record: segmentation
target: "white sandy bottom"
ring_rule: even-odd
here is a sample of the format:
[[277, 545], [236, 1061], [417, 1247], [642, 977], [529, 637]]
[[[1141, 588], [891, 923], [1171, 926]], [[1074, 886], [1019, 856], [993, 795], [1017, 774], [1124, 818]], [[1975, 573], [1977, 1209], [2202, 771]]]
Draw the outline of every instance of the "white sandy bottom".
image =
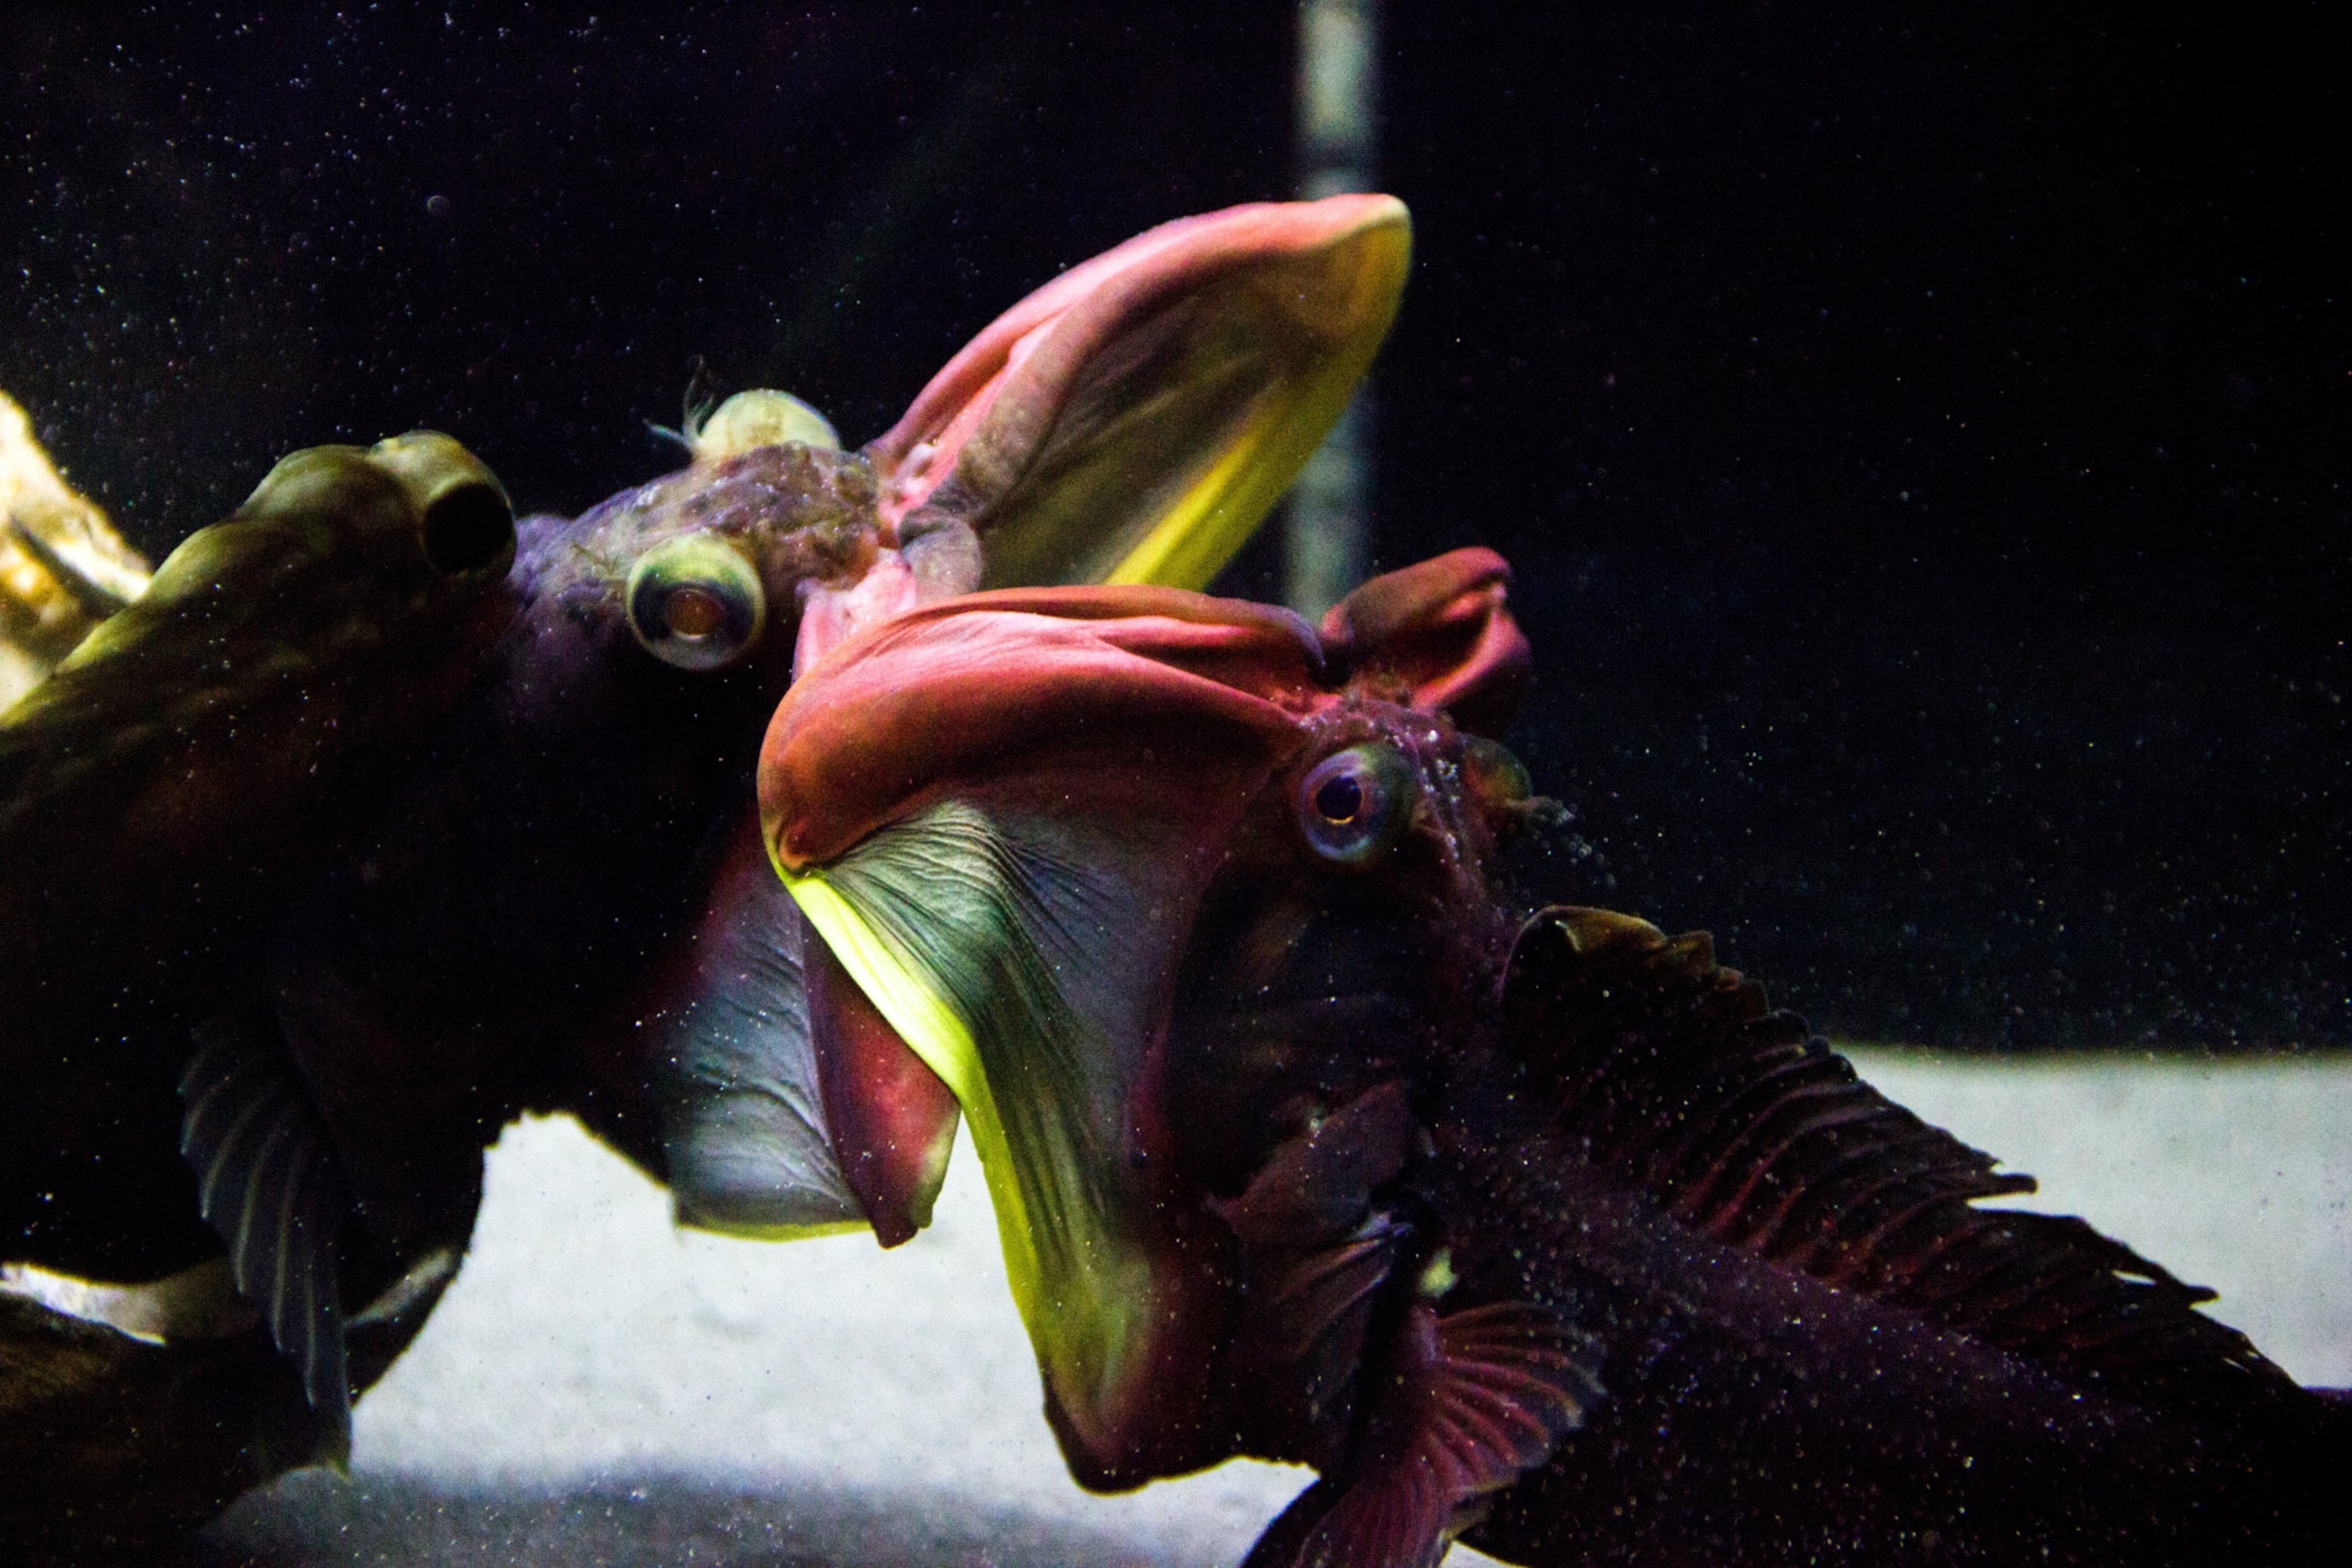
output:
[[[1039, 1380], [1006, 1288], [984, 1190], [968, 1142], [960, 1149], [932, 1229], [889, 1254], [858, 1236], [772, 1247], [676, 1231], [665, 1194], [568, 1121], [550, 1119], [513, 1127], [493, 1152], [473, 1255], [422, 1337], [357, 1412], [352, 1480], [300, 1476], [243, 1502], [187, 1559], [206, 1565], [672, 1565], [1230, 1564], [1308, 1478], [1303, 1471], [1244, 1463], [1117, 1498], [1087, 1495], [1069, 1480], [1041, 1415]], [[2042, 1178], [2043, 1195], [2020, 1203], [2082, 1214], [2182, 1276], [2222, 1291], [2214, 1310], [2306, 1383], [2352, 1384], [2352, 1063], [1999, 1065], [1869, 1052], [1856, 1059], [1895, 1099]]]

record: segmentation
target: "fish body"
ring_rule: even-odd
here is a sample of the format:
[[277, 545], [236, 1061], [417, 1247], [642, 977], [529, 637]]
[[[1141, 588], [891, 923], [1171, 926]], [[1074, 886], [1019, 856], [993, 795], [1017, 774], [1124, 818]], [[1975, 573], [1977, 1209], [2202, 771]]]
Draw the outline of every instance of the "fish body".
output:
[[[658, 1014], [664, 957], [690, 939], [737, 818], [750, 811], [749, 781], [762, 720], [791, 679], [793, 610], [803, 584], [856, 580], [877, 554], [873, 468], [857, 455], [793, 443], [719, 458], [620, 495], [573, 521], [527, 519], [517, 572], [522, 604], [469, 699], [412, 767], [368, 832], [306, 899], [273, 960], [272, 1009], [371, 1225], [404, 1263], [443, 1246], [462, 1248], [478, 1196], [480, 1151], [523, 1110], [570, 1109], [640, 1162], [663, 1172], [659, 1128], [643, 1123], [643, 1019]], [[644, 645], [668, 632], [651, 598], [645, 562], [677, 561], [680, 588], [720, 601], [742, 637], [719, 668], [676, 664]]]
[[[763, 832], [810, 921], [907, 1050], [931, 1067], [975, 1123], [1057, 1437], [1082, 1483], [1120, 1489], [1241, 1454], [1310, 1464], [1321, 1476], [1265, 1532], [1250, 1564], [1433, 1564], [1454, 1538], [1524, 1563], [2308, 1561], [2331, 1535], [2352, 1437], [2347, 1405], [2297, 1385], [2236, 1332], [2195, 1310], [2204, 1295], [2078, 1220], [1981, 1206], [2032, 1184], [1886, 1101], [1696, 936], [1672, 940], [1626, 915], [1516, 904], [1499, 876], [1499, 843], [1541, 816], [1517, 767], [1486, 738], [1528, 668], [1493, 556], [1467, 551], [1370, 584], [1315, 633], [1255, 607], [1115, 590], [979, 596], [921, 613], [846, 646], [789, 694], [762, 756]], [[941, 888], [918, 936], [898, 888]]]
[[0, 721], [0, 1052], [11, 1087], [0, 1145], [0, 1257], [117, 1281], [156, 1278], [194, 1263], [217, 1246], [188, 1205], [156, 1201], [154, 1181], [177, 1197], [191, 1187], [177, 1153], [178, 1078], [190, 1028], [258, 973], [268, 942], [313, 868], [331, 858], [390, 763], [448, 713], [514, 605], [505, 582], [514, 532], [504, 495], [488, 471], [449, 437], [420, 433], [368, 447], [320, 447], [286, 458], [231, 520], [194, 534], [169, 556], [142, 596], [101, 625]]
[[[194, 1028], [258, 983], [277, 928], [373, 798], [383, 772], [449, 712], [509, 613], [513, 519], [495, 477], [449, 437], [422, 432], [365, 447], [315, 448], [280, 462], [236, 516], [185, 541], [133, 601], [94, 629], [0, 720], [0, 1052], [9, 1087], [0, 1126], [0, 1532], [27, 1552], [93, 1546], [193, 1519], [330, 1440], [251, 1306], [237, 1297], [180, 1151], [182, 1072]], [[352, 1358], [365, 1377], [397, 1348], [373, 1325], [362, 1327]]]
[[[17, 801], [109, 817], [127, 910], [118, 925], [64, 923], [87, 950], [44, 945], [25, 970], [37, 1000], [76, 982], [103, 1010], [141, 947], [122, 940], [140, 913], [158, 926], [151, 1021], [129, 1066], [69, 1059], [53, 1077], [56, 1102], [21, 1108], [58, 1165], [101, 1173], [61, 1216], [61, 1179], [8, 1173], [31, 1217], [8, 1251], [15, 1341], [0, 1347], [0, 1418], [22, 1495], [0, 1494], [0, 1526], [59, 1551], [135, 1544], [189, 1527], [275, 1473], [347, 1453], [350, 1405], [414, 1338], [464, 1255], [479, 1194], [482, 1150], [524, 1108], [578, 1109], [628, 1152], [666, 1172], [657, 1131], [605, 1111], [608, 1077], [629, 1108], [646, 1106], [637, 1010], [720, 877], [729, 820], [751, 811], [748, 778], [762, 718], [791, 679], [793, 609], [803, 583], [855, 580], [878, 552], [872, 468], [857, 455], [793, 443], [714, 455], [573, 519], [526, 518], [494, 575], [492, 635], [443, 639], [453, 679], [427, 724], [405, 724], [353, 780], [313, 774], [310, 755], [239, 701], [215, 728], [219, 753], [117, 771], [142, 792], [100, 795], [53, 740], [25, 754], [62, 781]], [[193, 874], [159, 900], [149, 879], [167, 856], [132, 832], [150, 815], [158, 837], [227, 861], [228, 898]], [[153, 724], [135, 690], [110, 683], [82, 728], [121, 745]], [[156, 659], [248, 679], [178, 615]], [[279, 626], [297, 613], [232, 576], [199, 601]], [[78, 660], [103, 655], [110, 623], [23, 705], [76, 714]], [[209, 1286], [142, 1331], [124, 1315], [191, 1276]], [[67, 1027], [58, 1014], [33, 1014], [13, 1039], [29, 1055]], [[233, 766], [278, 771], [282, 789], [246, 795]], [[132, 612], [162, 613], [177, 554]], [[289, 708], [299, 724], [325, 704], [306, 686]], [[91, 1311], [85, 1280], [128, 1303]], [[355, 630], [331, 602], [315, 607], [328, 627]], [[325, 733], [357, 740], [331, 710]]]
[[[70, 1249], [33, 1230], [11, 1248], [20, 1300], [60, 1305], [76, 1279], [131, 1281], [133, 1298], [211, 1268], [204, 1326], [173, 1317], [136, 1334], [111, 1310], [51, 1321], [0, 1397], [32, 1405], [8, 1436], [35, 1439], [43, 1422], [83, 1426], [89, 1474], [29, 1466], [26, 1537], [130, 1542], [203, 1518], [271, 1473], [345, 1452], [350, 1396], [377, 1378], [419, 1328], [464, 1251], [479, 1194], [481, 1150], [526, 1106], [600, 1109], [593, 1064], [628, 1037], [625, 1016], [714, 879], [730, 809], [742, 815], [761, 721], [791, 679], [792, 607], [803, 583], [854, 580], [877, 553], [874, 473], [862, 457], [797, 442], [715, 454], [573, 519], [526, 518], [497, 560], [488, 632], [437, 644], [453, 668], [431, 719], [365, 754], [363, 785], [319, 777], [294, 738], [257, 721], [251, 700], [188, 703], [217, 721], [219, 753], [126, 770], [142, 794], [100, 795], [55, 739], [25, 754], [61, 782], [15, 799], [88, 813], [109, 807], [127, 891], [183, 950], [152, 984], [159, 1016], [134, 1100], [121, 1079], [60, 1075], [59, 1096], [104, 1089], [89, 1105], [114, 1142], [48, 1107], [36, 1126], [62, 1156], [121, 1174], [76, 1212]], [[77, 700], [79, 667], [104, 672], [109, 639], [142, 648], [110, 624], [26, 700], [123, 748], [154, 721], [134, 685], [103, 685], [110, 708]], [[216, 936], [199, 948], [173, 925], [223, 914], [190, 896], [158, 900], [144, 877], [168, 860], [133, 831], [145, 817], [246, 876]], [[169, 606], [185, 561], [211, 562], [202, 535], [173, 555], [139, 605], [169, 637], [151, 662], [279, 690]], [[278, 629], [310, 613], [331, 634], [380, 641], [312, 584], [291, 605], [226, 571], [196, 601]], [[47, 960], [58, 979], [107, 987], [127, 957], [118, 933], [80, 927], [93, 951]], [[59, 1521], [59, 1500], [134, 1487], [155, 1506]], [[107, 1415], [113, 1406], [145, 1413], [152, 1435], [134, 1443]], [[249, 800], [248, 748], [284, 786]], [[312, 683], [294, 694], [296, 725], [328, 705]], [[32, 1396], [65, 1366], [82, 1367], [64, 1394]], [[322, 729], [344, 738], [348, 715], [330, 710]]]
[[[1801, 1180], [1770, 1183], [1714, 1225], [1696, 1224], [1654, 1185], [1632, 1184], [1580, 1141], [1547, 1128], [1505, 1142], [1456, 1122], [1441, 1130], [1423, 1190], [1440, 1213], [1476, 1218], [1444, 1227], [1462, 1297], [1538, 1300], [1593, 1335], [1604, 1399], [1464, 1538], [1514, 1563], [2315, 1562], [2337, 1531], [2343, 1468], [2352, 1446], [2345, 1408], [2298, 1388], [2235, 1334], [2191, 1310], [2197, 1295], [2069, 1221], [2001, 1220], [1996, 1209], [1895, 1231], [1878, 1244], [1896, 1268], [1953, 1274], [1946, 1298], [1829, 1281], [1739, 1233], [1739, 1221], [1803, 1198]], [[1784, 1100], [1754, 1118], [1759, 1136], [1790, 1138], [1791, 1163], [1827, 1165], [1787, 1124], [1803, 1118]], [[1903, 1121], [1864, 1086], [1848, 1084], [1845, 1107]], [[1839, 1079], [1837, 1060], [1814, 1041], [1806, 1049], [1824, 1079]], [[1953, 1232], [2000, 1238], [1970, 1260]]]
[[[2255, 1562], [2312, 1559], [2333, 1535], [2352, 1432], [2346, 1407], [2298, 1387], [2239, 1334], [2193, 1310], [2204, 1294], [2074, 1219], [1978, 1206], [2025, 1184], [1876, 1094], [1794, 1016], [1769, 1010], [1758, 987], [1715, 963], [1708, 943], [1597, 910], [1549, 910], [1526, 922], [1491, 1008], [1507, 1021], [1486, 1056], [1456, 1033], [1414, 1121], [1423, 1142], [1357, 1219], [1399, 1229], [1445, 1258], [1445, 1289], [1423, 1308], [1444, 1318], [1503, 1303], [1539, 1307], [1574, 1337], [1586, 1384], [1578, 1417], [1516, 1481], [1455, 1502], [1462, 1538], [1507, 1561], [1526, 1563]], [[1343, 1459], [1273, 1534], [1257, 1562], [1311, 1561], [1357, 1521], [1336, 1517], [1378, 1468], [1360, 1449]], [[1400, 1542], [1377, 1542], [1360, 1561], [1413, 1561]]]

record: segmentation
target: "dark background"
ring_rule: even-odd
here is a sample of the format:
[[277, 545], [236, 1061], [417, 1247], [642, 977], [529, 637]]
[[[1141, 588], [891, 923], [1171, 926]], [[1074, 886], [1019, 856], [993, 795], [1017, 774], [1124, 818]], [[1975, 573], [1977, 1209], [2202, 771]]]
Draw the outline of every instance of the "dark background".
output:
[[[2352, 378], [2348, 56], [2317, 6], [1977, 4], [1932, 6], [1634, 5], [1526, 10], [1398, 3], [1386, 7], [1384, 184], [1414, 209], [1419, 265], [1380, 373], [1379, 563], [1479, 540], [1510, 553], [1544, 681], [1515, 739], [1594, 852], [1562, 867], [1590, 899], [1715, 931], [1728, 956], [1841, 1036], [1991, 1047], [2270, 1047], [2352, 1044], [2347, 914]], [[1032, 285], [1156, 221], [1289, 188], [1293, 58], [1286, 5], [763, 7], [708, 3], [670, 8], [383, 7], [10, 11], [0, 16], [0, 375], [60, 460], [151, 552], [226, 511], [285, 449], [430, 424], [473, 445], [528, 505], [575, 510], [675, 463], [645, 422], [677, 423], [689, 386], [784, 385], [824, 407], [852, 442], [875, 435], [960, 342]], [[1232, 584], [1271, 592], [1276, 554], [1257, 548]]]

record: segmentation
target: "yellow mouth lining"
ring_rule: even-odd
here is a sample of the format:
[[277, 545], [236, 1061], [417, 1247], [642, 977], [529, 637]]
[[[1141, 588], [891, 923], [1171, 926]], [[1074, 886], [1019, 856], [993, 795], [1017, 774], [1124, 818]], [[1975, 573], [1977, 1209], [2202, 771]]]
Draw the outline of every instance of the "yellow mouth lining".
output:
[[1312, 372], [1287, 385], [1277, 386], [1214, 462], [1179, 497], [1102, 581], [1113, 584], [1153, 584], [1202, 590], [1250, 537], [1339, 417], [1391, 325], [1410, 260], [1410, 235], [1400, 226], [1393, 232], [1371, 231], [1343, 313], [1360, 318], [1342, 347]]
[[778, 867], [784, 883], [810, 924], [899, 1037], [950, 1089], [970, 1121], [996, 1213], [1001, 1243], [1016, 1300], [1034, 1339], [1038, 1328], [1034, 1314], [1043, 1279], [1023, 1196], [1012, 1174], [1012, 1153], [971, 1032], [962, 1020], [898, 959], [888, 942], [817, 872], [796, 874]]
[[[1067, 1006], [1059, 994], [1029, 996], [993, 1026], [1004, 1036], [983, 1046], [933, 971], [958, 962], [947, 950], [929, 956], [907, 945], [913, 938], [865, 911], [822, 870], [788, 871], [778, 872], [812, 927], [905, 1044], [950, 1088], [969, 1121], [992, 1198], [1009, 1283], [1050, 1389], [1070, 1417], [1092, 1433], [1133, 1398], [1154, 1331], [1157, 1269], [1147, 1250], [1123, 1234], [1124, 1219], [1103, 1206], [1108, 1173], [1092, 1165], [1102, 1157], [1047, 1135], [1015, 1145], [986, 1065], [991, 1059], [1038, 1104], [1024, 1104], [1032, 1131], [1071, 1109], [1040, 1051], [1074, 1019], [1036, 1016]], [[1031, 935], [978, 920], [925, 933], [925, 941], [966, 943], [963, 968], [976, 973], [1009, 961]], [[949, 834], [969, 834], [981, 820], [976, 814], [952, 810]], [[908, 848], [884, 841], [871, 847], [886, 863]], [[1005, 900], [1019, 901], [1018, 878], [999, 890]]]

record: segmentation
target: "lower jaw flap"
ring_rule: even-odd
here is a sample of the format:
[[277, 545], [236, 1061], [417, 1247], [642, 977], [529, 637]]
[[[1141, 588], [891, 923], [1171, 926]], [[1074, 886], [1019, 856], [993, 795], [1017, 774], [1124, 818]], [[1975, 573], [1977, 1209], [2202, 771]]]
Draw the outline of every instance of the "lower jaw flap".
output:
[[961, 1113], [952, 1092], [893, 1029], [823, 942], [810, 942], [807, 952], [807, 976], [814, 1040], [825, 1112], [842, 1169], [883, 1247], [899, 1246], [929, 1224], [947, 1169]]

